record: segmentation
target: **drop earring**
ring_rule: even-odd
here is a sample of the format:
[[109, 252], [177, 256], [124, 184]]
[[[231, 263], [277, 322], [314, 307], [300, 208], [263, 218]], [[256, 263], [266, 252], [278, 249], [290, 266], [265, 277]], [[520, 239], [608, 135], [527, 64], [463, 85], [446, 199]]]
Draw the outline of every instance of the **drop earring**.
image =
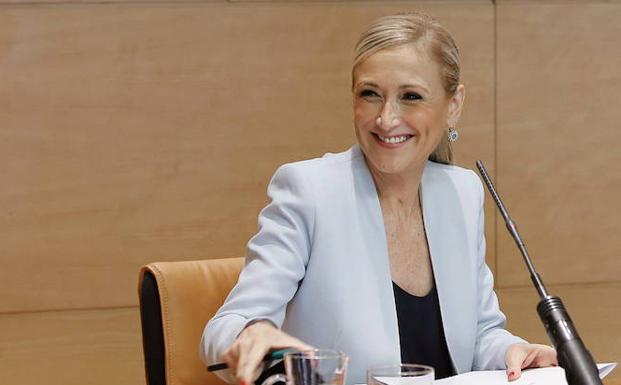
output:
[[448, 130], [448, 138], [449, 142], [454, 142], [458, 140], [459, 134], [454, 128], [455, 127], [449, 127]]

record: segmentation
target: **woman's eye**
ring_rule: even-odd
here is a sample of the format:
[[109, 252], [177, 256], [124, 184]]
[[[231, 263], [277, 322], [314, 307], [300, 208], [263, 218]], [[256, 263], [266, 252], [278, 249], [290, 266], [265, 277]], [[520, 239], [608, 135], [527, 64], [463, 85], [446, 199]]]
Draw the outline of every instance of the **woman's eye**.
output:
[[409, 101], [423, 100], [421, 99], [423, 99], [421, 95], [417, 93], [413, 92], [407, 92], [409, 93], [405, 93], [402, 97], [402, 99]]
[[378, 97], [378, 95], [375, 91], [371, 90], [362, 90], [361, 92], [360, 90], [359, 96], [363, 98], [369, 98]]

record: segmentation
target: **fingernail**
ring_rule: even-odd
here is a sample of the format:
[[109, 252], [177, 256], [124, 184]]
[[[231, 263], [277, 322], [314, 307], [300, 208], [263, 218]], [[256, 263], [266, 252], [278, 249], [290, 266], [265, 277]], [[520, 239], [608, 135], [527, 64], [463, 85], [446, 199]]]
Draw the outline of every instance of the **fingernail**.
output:
[[244, 381], [243, 381], [239, 384], [242, 385], [246, 385], [248, 384]]
[[510, 380], [514, 378], [515, 376], [515, 371], [509, 371], [508, 375], [508, 379]]

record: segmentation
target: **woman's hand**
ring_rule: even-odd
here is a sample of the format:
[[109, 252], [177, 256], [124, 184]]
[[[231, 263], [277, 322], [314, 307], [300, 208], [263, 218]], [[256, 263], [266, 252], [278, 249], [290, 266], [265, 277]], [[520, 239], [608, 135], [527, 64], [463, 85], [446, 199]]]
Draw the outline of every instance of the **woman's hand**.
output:
[[249, 385], [256, 379], [257, 369], [261, 364], [264, 357], [271, 349], [292, 348], [303, 350], [312, 349], [312, 347], [293, 337], [283, 332], [268, 321], [258, 321], [245, 328], [239, 335], [231, 347], [224, 353], [223, 358], [238, 381], [242, 385]]
[[509, 346], [505, 355], [505, 360], [507, 367], [508, 380], [511, 381], [518, 379], [521, 375], [521, 370], [526, 368], [535, 367], [557, 366], [558, 364], [556, 350], [550, 346], [537, 344], [517, 343]]

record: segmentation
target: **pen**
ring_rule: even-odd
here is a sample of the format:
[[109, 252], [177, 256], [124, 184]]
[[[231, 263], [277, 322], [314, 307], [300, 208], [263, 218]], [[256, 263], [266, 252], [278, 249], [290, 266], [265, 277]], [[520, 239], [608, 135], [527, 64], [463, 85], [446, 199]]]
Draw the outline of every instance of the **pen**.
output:
[[[288, 349], [283, 349], [277, 350], [270, 352], [263, 357], [262, 363], [268, 363], [272, 361], [278, 360], [283, 358], [286, 353], [293, 351], [296, 349], [286, 348]], [[207, 371], [211, 372], [221, 370], [228, 368], [228, 365], [225, 363], [216, 363], [207, 367]]]

